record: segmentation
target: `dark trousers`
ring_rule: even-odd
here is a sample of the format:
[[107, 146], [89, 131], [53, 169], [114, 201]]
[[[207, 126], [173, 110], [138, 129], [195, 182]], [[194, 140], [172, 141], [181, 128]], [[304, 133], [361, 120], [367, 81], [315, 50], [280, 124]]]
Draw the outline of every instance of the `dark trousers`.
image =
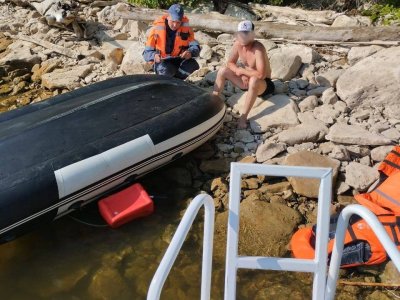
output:
[[181, 79], [186, 79], [190, 74], [199, 69], [199, 66], [196, 60], [192, 58], [187, 60], [178, 57], [176, 58], [166, 59], [161, 62], [154, 65], [154, 70], [156, 74], [174, 77]]

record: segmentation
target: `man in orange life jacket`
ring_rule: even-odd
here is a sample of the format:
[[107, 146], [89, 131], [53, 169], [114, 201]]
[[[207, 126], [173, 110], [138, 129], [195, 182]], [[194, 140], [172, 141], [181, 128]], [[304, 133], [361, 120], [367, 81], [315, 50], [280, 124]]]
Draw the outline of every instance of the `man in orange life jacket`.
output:
[[154, 70], [157, 74], [171, 76], [184, 79], [200, 67], [194, 58], [198, 56], [200, 52], [200, 48], [199, 43], [195, 40], [193, 31], [188, 25], [189, 20], [184, 15], [184, 11], [182, 6], [178, 4], [173, 4], [168, 10], [168, 15], [164, 15], [153, 23], [153, 26], [150, 30], [143, 55], [145, 61], [154, 63]]

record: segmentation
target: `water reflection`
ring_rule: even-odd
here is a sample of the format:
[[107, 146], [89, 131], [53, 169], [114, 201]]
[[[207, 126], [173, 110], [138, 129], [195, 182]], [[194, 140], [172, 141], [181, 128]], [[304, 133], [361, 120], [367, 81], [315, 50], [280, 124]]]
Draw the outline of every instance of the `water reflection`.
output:
[[[155, 214], [144, 219], [135, 221], [116, 230], [105, 227], [91, 227], [66, 217], [7, 244], [0, 245], [0, 299], [145, 299], [149, 284], [188, 203], [189, 198], [195, 196], [198, 190], [187, 187], [180, 187], [168, 180], [164, 169], [149, 176], [141, 181], [151, 194], [158, 196], [155, 201], [156, 209]], [[293, 274], [240, 271], [238, 282], [238, 299], [305, 299], [310, 298], [309, 276], [303, 277]], [[195, 222], [193, 230], [187, 240], [167, 281], [161, 299], [199, 299], [202, 232], [202, 216]], [[212, 299], [223, 299], [224, 261], [214, 261]], [[93, 213], [94, 209], [88, 209], [82, 218], [86, 221], [98, 223], [98, 216]]]

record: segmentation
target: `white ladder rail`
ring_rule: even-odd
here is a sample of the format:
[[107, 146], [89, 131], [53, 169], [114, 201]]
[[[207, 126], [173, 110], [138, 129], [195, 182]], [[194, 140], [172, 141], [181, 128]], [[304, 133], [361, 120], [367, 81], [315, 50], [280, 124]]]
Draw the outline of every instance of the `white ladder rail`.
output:
[[205, 210], [204, 223], [203, 254], [202, 259], [201, 297], [201, 300], [205, 300], [210, 299], [211, 285], [212, 257], [213, 246], [214, 224], [215, 210], [213, 198], [206, 194], [200, 194], [193, 199], [189, 205], [174, 235], [168, 248], [165, 253], [157, 270], [151, 282], [148, 292], [147, 299], [150, 300], [156, 300], [160, 299], [161, 291], [167, 277], [185, 240], [194, 220], [203, 205]]
[[[231, 163], [229, 212], [227, 242], [225, 284], [224, 300], [232, 300], [236, 299], [236, 282], [237, 270], [240, 268], [270, 270], [308, 272], [314, 273], [313, 290], [313, 299], [323, 299], [326, 286], [327, 256], [327, 251], [331, 197], [332, 189], [332, 169], [323, 168], [285, 166], [280, 166], [256, 164]], [[315, 257], [313, 260], [309, 259], [282, 258], [274, 257], [238, 256], [239, 213], [241, 192], [241, 176], [245, 174], [252, 175], [262, 175], [286, 177], [286, 176], [295, 177], [317, 178], [321, 180], [319, 190], [316, 241]]]
[[335, 295], [337, 282], [342, 255], [343, 253], [345, 233], [349, 223], [350, 217], [355, 214], [363, 218], [372, 229], [386, 251], [400, 273], [400, 252], [387, 233], [384, 227], [373, 213], [365, 207], [357, 204], [353, 204], [344, 208], [339, 217], [335, 235], [335, 239], [329, 269], [325, 297], [326, 300], [333, 300]]

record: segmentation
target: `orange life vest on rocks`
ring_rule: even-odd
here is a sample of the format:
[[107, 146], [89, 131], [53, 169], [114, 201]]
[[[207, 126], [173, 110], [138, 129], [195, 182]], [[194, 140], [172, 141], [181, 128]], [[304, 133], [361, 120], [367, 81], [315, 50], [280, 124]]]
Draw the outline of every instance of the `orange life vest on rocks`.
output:
[[[363, 265], [373, 265], [382, 263], [387, 260], [387, 255], [385, 250], [368, 224], [364, 220], [357, 216], [353, 216], [350, 221], [348, 228], [345, 234], [343, 255], [341, 262], [341, 267], [351, 267]], [[291, 248], [294, 258], [313, 259], [315, 254], [315, 226], [299, 229], [293, 236], [291, 240]], [[378, 218], [397, 247], [400, 251], [400, 216], [388, 215], [379, 215]], [[330, 234], [330, 239], [328, 243], [328, 259], [333, 251], [334, 240], [337, 218], [332, 216], [331, 221], [331, 225], [334, 229]]]
[[185, 16], [183, 17], [181, 27], [177, 30], [173, 49], [172, 53], [166, 53], [167, 35], [166, 23], [168, 15], [164, 15], [159, 19], [154, 22], [152, 27], [149, 32], [146, 44], [146, 50], [156, 50], [158, 54], [160, 54], [161, 58], [172, 57], [178, 56], [183, 52], [188, 49], [191, 43], [195, 42], [193, 30], [189, 26], [189, 19]]
[[[385, 228], [388, 234], [400, 251], [400, 146], [395, 146], [393, 150], [389, 153], [379, 167], [379, 171], [388, 177], [376, 188], [372, 192], [355, 195], [355, 199], [362, 205], [368, 208], [374, 213]], [[384, 262], [387, 258], [386, 252], [373, 231], [365, 221], [354, 215], [351, 219], [347, 230], [345, 236], [343, 257], [341, 263], [342, 267], [349, 267], [361, 265], [372, 265]], [[311, 259], [314, 258], [315, 226], [312, 228], [304, 228], [297, 231], [293, 236], [291, 242], [291, 246], [294, 257], [299, 258]], [[331, 254], [334, 241], [334, 236], [336, 225], [335, 217], [331, 217], [331, 226], [335, 227], [330, 234], [330, 240], [328, 244], [328, 253]]]

